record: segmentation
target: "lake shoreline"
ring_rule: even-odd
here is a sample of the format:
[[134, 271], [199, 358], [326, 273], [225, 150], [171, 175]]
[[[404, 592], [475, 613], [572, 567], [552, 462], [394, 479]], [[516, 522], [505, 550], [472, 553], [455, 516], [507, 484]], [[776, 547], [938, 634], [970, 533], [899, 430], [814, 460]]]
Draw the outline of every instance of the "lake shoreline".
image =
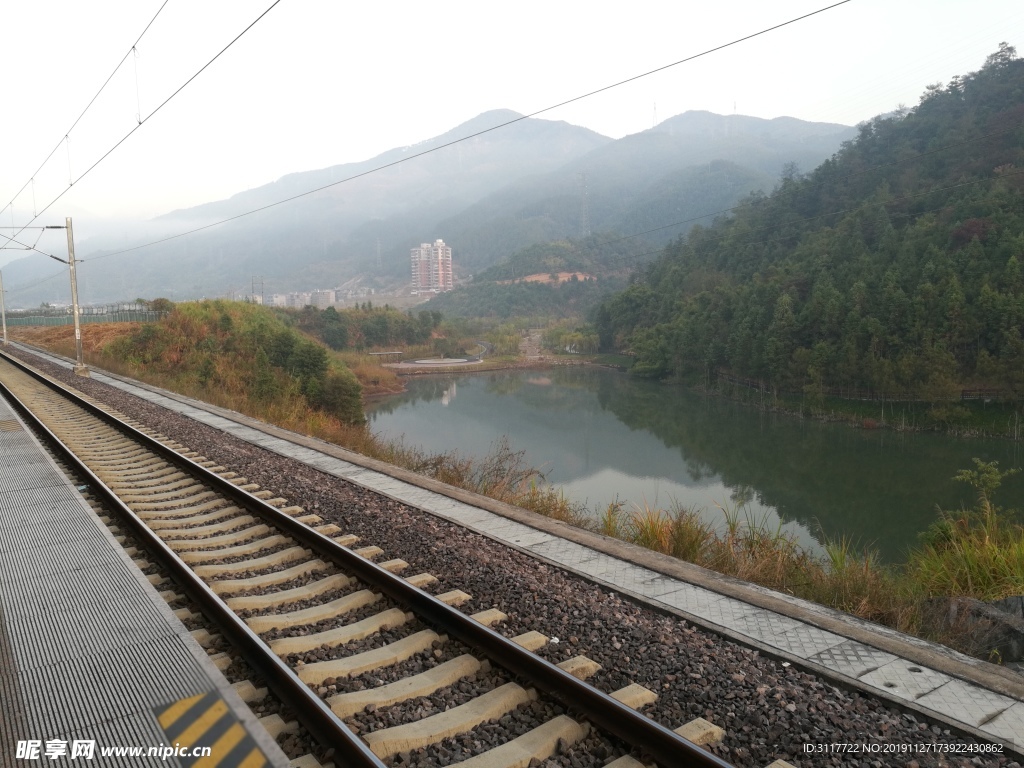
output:
[[[827, 412], [803, 401], [796, 403], [786, 397], [768, 396], [768, 400], [741, 395], [738, 390], [731, 394], [718, 387], [712, 388], [664, 378], [659, 384], [683, 387], [692, 393], [738, 403], [759, 412], [785, 415], [800, 420], [808, 419], [825, 424], [837, 424], [861, 431], [886, 431], [898, 434], [903, 433], [935, 434], [971, 440], [996, 438], [1016, 442], [1024, 440], [1024, 414], [1014, 408], [1011, 416], [1017, 417], [1012, 424], [1008, 422], [1005, 430], [997, 430], [991, 417], [986, 421], [976, 413], [976, 404], [972, 401], [953, 401], [933, 403], [922, 401], [873, 401], [830, 399]], [[400, 378], [481, 373], [516, 370], [546, 370], [569, 367], [592, 367], [628, 373], [628, 368], [620, 365], [594, 362], [588, 359], [562, 359], [558, 356], [539, 355], [526, 359], [481, 366], [460, 365], [415, 367], [403, 362], [403, 369], [386, 365]], [[917, 406], [927, 410], [914, 412], [912, 421], [877, 418], [867, 414], [867, 404], [882, 410]], [[408, 391], [404, 384], [402, 390], [366, 396], [365, 401], [374, 401]], [[992, 409], [1006, 411], [1010, 404], [994, 403]]]

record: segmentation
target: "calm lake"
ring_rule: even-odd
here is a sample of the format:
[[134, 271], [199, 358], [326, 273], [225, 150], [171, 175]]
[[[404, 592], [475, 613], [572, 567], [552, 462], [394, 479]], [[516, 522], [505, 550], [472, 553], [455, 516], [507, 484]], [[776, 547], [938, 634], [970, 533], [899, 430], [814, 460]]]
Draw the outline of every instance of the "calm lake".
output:
[[[666, 508], [675, 503], [702, 508], [707, 519], [720, 526], [724, 518], [718, 506], [745, 504], [746, 514], [791, 533], [805, 546], [817, 550], [823, 537], [848, 536], [861, 545], [875, 546], [887, 561], [900, 561], [906, 549], [936, 517], [936, 506], [952, 509], [973, 503], [973, 489], [951, 479], [957, 470], [972, 466], [972, 457], [999, 461], [1001, 469], [1022, 465], [1021, 445], [1006, 440], [964, 440], [933, 435], [857, 429], [767, 413], [721, 399], [697, 395], [672, 385], [634, 379], [623, 373], [592, 367], [561, 367], [546, 371], [519, 371], [406, 378], [408, 392], [373, 403], [366, 410], [374, 431], [436, 452], [456, 449], [467, 456], [484, 455], [502, 434], [571, 499], [584, 501], [596, 513], [615, 500]], [[1016, 476], [1000, 488], [997, 502], [1006, 507], [1024, 507], [1024, 476]]]

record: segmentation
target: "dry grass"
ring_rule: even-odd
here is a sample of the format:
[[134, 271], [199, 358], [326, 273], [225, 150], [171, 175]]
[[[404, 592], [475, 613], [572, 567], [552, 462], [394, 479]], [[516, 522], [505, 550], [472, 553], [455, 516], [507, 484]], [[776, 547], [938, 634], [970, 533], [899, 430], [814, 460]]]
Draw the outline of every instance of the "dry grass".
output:
[[[561, 492], [546, 482], [541, 472], [525, 463], [524, 452], [512, 450], [507, 439], [502, 436], [484, 458], [469, 458], [456, 452], [430, 453], [399, 440], [386, 440], [374, 434], [364, 425], [348, 424], [326, 413], [309, 407], [301, 397], [281, 397], [269, 402], [259, 402], [240, 394], [244, 388], [230, 385], [230, 371], [218, 371], [220, 378], [227, 386], [211, 389], [188, 383], [185, 379], [166, 377], [143, 366], [128, 363], [103, 352], [107, 343], [132, 333], [137, 324], [103, 324], [89, 327], [97, 333], [83, 334], [86, 361], [90, 365], [133, 378], [257, 418], [290, 430], [318, 438], [457, 487], [472, 491], [575, 525], [584, 525], [589, 517], [585, 506], [568, 501]], [[75, 355], [73, 329], [69, 327], [23, 328], [17, 339], [69, 356]], [[373, 376], [370, 385], [384, 391], [401, 391], [401, 385], [393, 372], [380, 366], [372, 356], [343, 352], [339, 357], [359, 375]]]
[[343, 362], [353, 373], [361, 384], [364, 397], [372, 397], [402, 392], [404, 387], [394, 370], [381, 366], [380, 357], [355, 351], [331, 352], [331, 355]]
[[[919, 633], [921, 628], [921, 594], [900, 571], [882, 566], [873, 552], [857, 553], [849, 541], [828, 543], [825, 557], [816, 557], [800, 547], [794, 539], [741, 508], [719, 507], [724, 519], [723, 529], [719, 533], [699, 509], [674, 505], [667, 510], [634, 504], [628, 510], [623, 502], [615, 502], [607, 507], [590, 527], [602, 534], [682, 559], [712, 570], [806, 599], [910, 633]], [[946, 636], [941, 639], [956, 646], [957, 637]]]
[[[531, 511], [802, 598], [915, 635], [927, 637], [968, 653], [986, 655], [973, 646], [969, 627], [937, 626], [926, 621], [929, 598], [965, 595], [988, 600], [1024, 592], [1024, 528], [992, 503], [991, 493], [1005, 475], [993, 465], [977, 462], [977, 471], [964, 470], [958, 477], [979, 489], [979, 505], [956, 515], [946, 513], [904, 567], [884, 566], [873, 551], [860, 551], [848, 540], [826, 542], [824, 557], [810, 554], [791, 537], [741, 508], [719, 507], [725, 522], [721, 533], [705, 520], [702, 510], [674, 505], [667, 510], [615, 501], [594, 519], [583, 505], [569, 501], [536, 470], [525, 463], [524, 454], [512, 450], [506, 438], [499, 439], [484, 458], [468, 458], [456, 452], [433, 454], [398, 440], [384, 440], [364, 426], [347, 424], [306, 406], [301, 398], [285, 398], [263, 405], [222, 393], [181, 391], [180, 381], [178, 391], [342, 446], [356, 452]], [[101, 326], [91, 326], [86, 337], [86, 358], [89, 363], [163, 387], [171, 383], [101, 353], [104, 343], [132, 330], [125, 324], [104, 333]], [[71, 328], [18, 329], [12, 337], [66, 354], [74, 352]], [[345, 359], [352, 367], [360, 368], [362, 361]], [[364, 373], [379, 368], [375, 363], [362, 368]]]
[[[141, 323], [98, 323], [84, 325], [82, 329], [83, 350], [87, 363], [118, 373], [139, 377], [146, 374], [141, 368], [126, 366], [118, 359], [104, 353], [111, 342], [130, 336], [139, 329]], [[378, 357], [354, 351], [331, 352], [331, 355], [348, 366], [362, 385], [364, 396], [368, 397], [403, 392], [403, 385], [393, 370], [381, 366]], [[8, 329], [11, 339], [40, 347], [67, 357], [74, 357], [76, 353], [73, 326], [14, 326]]]
[[[12, 326], [7, 330], [11, 340], [38, 346], [68, 357], [75, 357], [76, 351], [73, 326]], [[140, 327], [141, 323], [106, 323], [86, 324], [82, 326], [82, 340], [84, 354], [97, 354], [113, 340], [131, 335]]]
[[972, 486], [978, 494], [977, 504], [973, 508], [960, 510], [956, 513], [944, 512], [939, 521], [923, 536], [922, 545], [911, 554], [908, 568], [914, 579], [929, 596], [967, 596], [986, 601], [994, 601], [1024, 593], [1024, 527], [1018, 521], [1016, 513], [1001, 509], [993, 501], [994, 492], [1006, 477], [1016, 474], [1018, 470], [1000, 471], [997, 462], [985, 462], [974, 458], [976, 469], [960, 471], [955, 478]]

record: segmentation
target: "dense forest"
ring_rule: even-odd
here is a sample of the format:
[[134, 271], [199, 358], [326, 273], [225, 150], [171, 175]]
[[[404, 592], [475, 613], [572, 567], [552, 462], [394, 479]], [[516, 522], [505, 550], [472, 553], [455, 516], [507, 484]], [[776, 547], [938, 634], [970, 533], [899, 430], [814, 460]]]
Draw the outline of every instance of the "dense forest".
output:
[[[638, 257], [636, 240], [611, 233], [602, 233], [584, 238], [559, 240], [530, 246], [476, 275], [472, 283], [432, 299], [429, 306], [451, 317], [511, 319], [516, 318], [580, 318], [588, 316], [606, 296], [625, 287], [630, 268], [654, 257], [658, 251], [651, 250]], [[573, 278], [560, 282], [553, 279], [546, 282], [524, 280], [527, 276], [554, 277], [561, 273], [573, 273]]]
[[370, 301], [354, 308], [338, 310], [332, 306], [322, 310], [312, 306], [307, 306], [300, 310], [275, 310], [284, 322], [321, 341], [333, 350], [353, 349], [358, 350], [397, 345], [420, 345], [429, 342], [435, 329], [441, 324], [442, 316], [440, 312], [424, 310], [415, 315], [411, 312], [404, 313], [388, 306], [374, 307]]
[[627, 290], [602, 303], [594, 316], [603, 348], [630, 349], [636, 356], [635, 373], [653, 377], [705, 378], [721, 373], [756, 380], [772, 388], [820, 396], [838, 388], [868, 390], [885, 395], [942, 400], [959, 394], [961, 387], [995, 388], [1010, 396], [1024, 391], [1024, 64], [1004, 42], [979, 71], [928, 88], [917, 107], [872, 119], [832, 158], [804, 177], [790, 167], [770, 196], [751, 194], [737, 210], [669, 245], [660, 258], [638, 271]]

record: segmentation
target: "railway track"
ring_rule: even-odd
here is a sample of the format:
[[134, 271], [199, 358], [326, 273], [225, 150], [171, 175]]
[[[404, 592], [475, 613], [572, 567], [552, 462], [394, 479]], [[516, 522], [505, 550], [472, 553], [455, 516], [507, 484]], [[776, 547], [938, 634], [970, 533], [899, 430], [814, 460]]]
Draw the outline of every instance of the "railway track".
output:
[[[354, 537], [183, 447], [101, 407], [10, 357], [0, 359], [0, 387], [5, 395], [62, 454], [156, 561], [165, 569], [323, 747], [339, 765], [383, 766], [417, 749], [444, 755], [446, 741], [497, 720], [511, 738], [460, 763], [468, 768], [528, 765], [531, 760], [544, 760], [596, 732], [632, 746], [635, 754], [664, 766], [728, 766], [723, 761], [637, 711], [657, 695], [636, 685], [607, 695], [584, 682], [598, 667], [583, 656], [554, 665], [532, 652], [550, 640], [536, 631], [508, 639], [493, 629], [505, 616], [495, 608], [469, 616], [457, 609], [469, 596], [457, 590], [432, 596], [433, 575], [402, 576], [408, 565], [401, 560], [374, 562], [385, 555], [377, 546], [358, 547]], [[617, 768], [641, 765], [634, 757], [623, 757], [612, 764]], [[698, 734], [704, 723], [690, 723], [677, 730]], [[251, 687], [239, 687], [248, 697], [257, 695]], [[444, 690], [444, 703], [431, 703]]]

